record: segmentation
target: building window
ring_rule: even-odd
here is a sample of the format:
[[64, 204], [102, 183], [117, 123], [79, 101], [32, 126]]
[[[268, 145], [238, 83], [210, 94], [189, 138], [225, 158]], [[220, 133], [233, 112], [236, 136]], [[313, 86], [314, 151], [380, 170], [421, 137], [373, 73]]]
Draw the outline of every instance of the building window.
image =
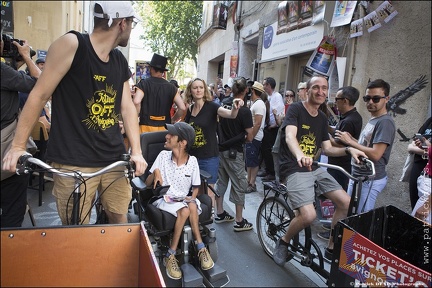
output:
[[218, 77], [222, 79], [223, 79], [224, 63], [224, 61], [220, 61], [218, 64]]

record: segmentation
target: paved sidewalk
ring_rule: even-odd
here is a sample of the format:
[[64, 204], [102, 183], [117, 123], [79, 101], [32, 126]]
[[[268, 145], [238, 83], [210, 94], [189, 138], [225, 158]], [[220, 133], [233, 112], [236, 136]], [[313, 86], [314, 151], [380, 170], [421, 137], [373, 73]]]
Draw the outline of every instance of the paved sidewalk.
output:
[[[245, 207], [243, 211], [243, 218], [245, 218], [254, 225], [254, 232], [257, 233], [256, 226], [256, 217], [257, 211], [264, 197], [264, 190], [262, 182], [262, 177], [257, 177], [256, 186], [257, 184], [257, 192], [254, 192], [246, 194], [246, 200]], [[322, 239], [317, 236], [317, 233], [324, 231], [326, 231], [321, 227], [321, 223], [317, 217], [312, 225], [312, 232], [314, 241], [318, 244], [321, 250], [324, 255], [324, 250], [327, 246], [328, 242]], [[309, 268], [302, 266], [295, 261], [288, 262], [292, 264], [313, 281], [319, 287], [323, 286], [323, 282], [322, 278]], [[226, 192], [224, 196], [224, 207], [230, 214], [234, 216], [235, 210], [235, 205], [229, 201], [229, 190], [231, 186], [229, 185]], [[330, 265], [329, 261], [324, 263], [326, 269], [330, 272]]]
[[[46, 182], [43, 194], [43, 205], [38, 207], [38, 190], [28, 189], [28, 202], [32, 210], [37, 226], [46, 226], [61, 225], [61, 223], [57, 213], [54, 196], [51, 194], [53, 182]], [[262, 201], [264, 195], [263, 192], [263, 186], [260, 176], [257, 179], [257, 192], [254, 192], [246, 194], [246, 204], [243, 213], [243, 217], [253, 224], [255, 233], [257, 232], [256, 227], [256, 215], [258, 208]], [[295, 267], [303, 273], [318, 286], [320, 287], [324, 285], [322, 278], [308, 268], [302, 266], [295, 261], [290, 261]], [[321, 224], [317, 218], [312, 225], [313, 238], [320, 247], [323, 253], [326, 246], [327, 246], [327, 242], [317, 237], [316, 233], [323, 231]], [[234, 215], [235, 208], [234, 204], [229, 201], [229, 191], [226, 192], [224, 199], [225, 209], [232, 215]], [[23, 225], [23, 227], [32, 227], [29, 215], [26, 214]], [[90, 223], [94, 223], [95, 219], [95, 211], [93, 211], [91, 218]], [[330, 269], [330, 263], [325, 263], [326, 269]], [[219, 224], [214, 223], [215, 227], [217, 228]], [[230, 190], [230, 184], [227, 189]]]

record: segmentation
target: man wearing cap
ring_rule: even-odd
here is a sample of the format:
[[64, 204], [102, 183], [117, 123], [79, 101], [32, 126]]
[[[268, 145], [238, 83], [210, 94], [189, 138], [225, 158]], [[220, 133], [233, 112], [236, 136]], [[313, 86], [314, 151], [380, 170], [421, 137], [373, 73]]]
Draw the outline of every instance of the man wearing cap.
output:
[[[189, 151], [195, 141], [195, 131], [192, 126], [184, 122], [178, 122], [174, 124], [165, 124], [164, 126], [168, 131], [164, 147], [167, 149], [160, 152], [150, 170], [150, 174], [146, 180], [147, 187], [151, 185], [155, 188], [157, 184], [170, 186], [166, 194], [172, 199], [177, 199], [172, 201], [165, 197], [157, 200], [152, 204], [160, 209], [168, 212], [177, 217], [172, 238], [169, 249], [164, 260], [168, 277], [175, 279], [179, 279], [183, 276], [178, 264], [175, 255], [183, 228], [187, 219], [189, 219], [193, 234], [197, 243], [198, 256], [202, 270], [209, 270], [215, 265], [202, 240], [199, 228], [198, 215], [202, 212], [199, 199], [196, 199], [201, 182], [198, 161], [195, 156], [189, 155]], [[191, 188], [192, 186], [192, 196], [187, 196]]]
[[222, 103], [221, 105], [229, 110], [232, 105], [234, 97], [233, 99], [233, 97], [232, 88], [227, 84], [225, 84], [224, 87], [224, 94], [223, 98], [221, 102]]
[[36, 63], [36, 64], [40, 70], [43, 70], [45, 62], [45, 58], [41, 57], [39, 58], [37, 58]]
[[263, 137], [264, 133], [263, 132], [265, 123], [266, 107], [263, 100], [261, 98], [261, 94], [265, 92], [262, 84], [256, 81], [255, 80], [251, 88], [251, 101], [252, 103], [250, 108], [252, 116], [253, 122], [252, 133], [254, 138], [253, 138], [252, 142], [245, 142], [245, 153], [247, 173], [248, 185], [247, 192], [256, 192], [256, 179], [260, 163], [259, 159], [259, 155], [261, 144]]
[[[27, 93], [32, 90], [41, 72], [32, 60], [30, 54], [30, 46], [25, 39], [24, 45], [20, 45], [17, 41], [12, 41], [23, 60], [16, 63], [16, 67], [8, 66], [2, 57], [1, 66], [1, 149], [2, 157], [12, 141], [13, 134], [16, 129], [19, 112], [19, 105], [18, 88]], [[5, 171], [1, 169], [1, 193], [0, 223], [1, 227], [21, 227], [26, 212], [27, 200], [27, 189], [29, 178], [29, 174], [18, 175], [14, 171]], [[16, 70], [24, 64], [28, 67], [29, 75]], [[0, 40], [0, 55], [3, 55], [4, 42], [2, 37]], [[1, 22], [1, 35], [3, 35], [3, 22]]]
[[[147, 166], [141, 151], [138, 123], [128, 81], [131, 75], [127, 61], [120, 51], [113, 48], [127, 46], [132, 28], [138, 20], [130, 1], [94, 1], [94, 28], [92, 34], [84, 34], [74, 31], [70, 31], [53, 42], [49, 49], [43, 73], [32, 90], [21, 114], [12, 147], [3, 160], [3, 168], [14, 172], [19, 157], [24, 154], [27, 140], [42, 108], [52, 95], [53, 100], [52, 122], [46, 158], [54, 168], [65, 170], [79, 170], [83, 172], [93, 172], [118, 160], [126, 151], [118, 122], [121, 114], [131, 148], [131, 161], [135, 163], [137, 176], [143, 174]], [[81, 206], [84, 215], [89, 211], [97, 188], [105, 192], [100, 196], [110, 224], [126, 223], [129, 204], [132, 196], [131, 187], [123, 172], [112, 172], [86, 180], [86, 197], [82, 197]], [[74, 180], [55, 175], [53, 193], [56, 198], [57, 209], [63, 225], [70, 224], [72, 206], [70, 195], [74, 188]], [[82, 216], [81, 221], [85, 224], [89, 222], [89, 217]]]
[[[142, 80], [136, 85], [137, 89], [133, 101], [139, 114], [140, 133], [147, 132], [165, 130], [165, 124], [169, 124], [177, 122], [183, 116], [186, 111], [185, 105], [180, 95], [180, 90], [173, 85], [164, 78], [164, 73], [169, 70], [166, 67], [168, 58], [155, 53], [154, 54], [151, 60], [148, 64], [150, 67], [150, 77]], [[172, 119], [170, 112], [173, 103], [178, 107]]]

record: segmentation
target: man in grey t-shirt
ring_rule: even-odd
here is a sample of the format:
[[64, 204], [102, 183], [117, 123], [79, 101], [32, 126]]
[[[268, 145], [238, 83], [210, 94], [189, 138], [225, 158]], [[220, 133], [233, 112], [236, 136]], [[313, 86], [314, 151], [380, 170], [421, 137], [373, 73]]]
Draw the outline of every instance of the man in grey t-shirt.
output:
[[[365, 152], [369, 159], [375, 163], [376, 175], [374, 179], [363, 183], [359, 204], [357, 212], [366, 212], [373, 209], [378, 195], [385, 188], [387, 181], [386, 166], [388, 163], [395, 136], [396, 130], [394, 120], [387, 113], [386, 104], [389, 100], [390, 85], [382, 79], [378, 79], [368, 83], [365, 96], [363, 98], [366, 104], [367, 109], [371, 113], [371, 117], [361, 133], [358, 141], [347, 132], [343, 132], [338, 130], [335, 133], [335, 138], [350, 146]], [[361, 175], [362, 171], [352, 162], [352, 173], [355, 175]], [[347, 193], [351, 195], [354, 181], [350, 180]]]

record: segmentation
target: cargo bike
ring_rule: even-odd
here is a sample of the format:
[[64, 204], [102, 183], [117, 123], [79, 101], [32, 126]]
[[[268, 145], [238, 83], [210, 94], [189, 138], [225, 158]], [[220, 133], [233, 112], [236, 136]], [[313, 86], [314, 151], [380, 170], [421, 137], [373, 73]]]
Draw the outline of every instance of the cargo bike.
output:
[[[367, 159], [363, 159], [360, 167], [365, 173], [361, 175], [352, 175], [339, 166], [314, 161], [314, 165], [339, 170], [355, 182], [349, 208], [348, 217], [338, 222], [334, 229], [334, 248], [330, 266], [325, 265], [326, 261], [319, 246], [313, 239], [311, 227], [307, 227], [293, 238], [289, 244], [287, 261], [295, 261], [317, 273], [328, 287], [404, 286], [431, 287], [431, 255], [430, 251], [431, 233], [431, 226], [391, 205], [374, 209], [368, 212], [357, 214], [357, 210], [362, 182], [367, 181], [373, 181], [375, 170], [373, 162]], [[273, 182], [263, 182], [264, 188], [264, 198], [257, 212], [256, 224], [260, 243], [266, 253], [271, 257], [278, 241], [285, 233], [296, 212], [290, 206], [288, 197], [289, 191], [285, 185]]]
[[[163, 190], [146, 187], [144, 181], [146, 175], [135, 177], [128, 155], [123, 155], [122, 159], [94, 173], [82, 173], [78, 171], [59, 171], [39, 160], [26, 155], [19, 161], [32, 163], [48, 171], [76, 179], [75, 188], [71, 194], [72, 212], [70, 221], [71, 225], [57, 227], [2, 229], [1, 233], [2, 249], [1, 286], [124, 286], [133, 287], [149, 286], [154, 287], [176, 286], [191, 287], [201, 286], [218, 287], [224, 286], [230, 282], [226, 270], [217, 264], [218, 252], [215, 229], [207, 226], [212, 223], [211, 198], [207, 195], [200, 195], [203, 211], [200, 221], [202, 238], [215, 263], [214, 267], [206, 271], [201, 271], [194, 249], [194, 242], [191, 229], [188, 225], [184, 227], [177, 254], [183, 274], [182, 280], [172, 280], [167, 277], [161, 260], [166, 252], [176, 218], [152, 206], [149, 201]], [[103, 224], [104, 214], [100, 206], [96, 206], [97, 218], [95, 225], [80, 225], [90, 212], [83, 211], [79, 201], [83, 196], [79, 188], [85, 179], [106, 173], [119, 166], [125, 167], [124, 176], [131, 180], [134, 216], [127, 215], [138, 223], [120, 224], [113, 225]], [[166, 131], [144, 133], [140, 136], [143, 154], [150, 166], [164, 146]], [[208, 173], [201, 171], [202, 182], [205, 188], [209, 177]], [[21, 271], [26, 271], [25, 277], [20, 277]], [[31, 169], [26, 163], [22, 169]], [[95, 205], [99, 202], [96, 198]]]

